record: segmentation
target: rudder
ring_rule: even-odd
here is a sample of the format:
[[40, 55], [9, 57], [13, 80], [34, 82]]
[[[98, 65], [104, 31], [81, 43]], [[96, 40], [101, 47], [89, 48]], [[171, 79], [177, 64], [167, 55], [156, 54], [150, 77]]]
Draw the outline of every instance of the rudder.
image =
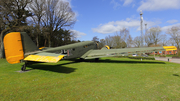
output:
[[22, 43], [21, 36], [20, 32], [12, 32], [10, 33], [6, 35], [5, 34], [4, 41], [4, 47], [6, 59], [10, 64], [20, 63], [20, 60], [24, 59], [24, 55]]

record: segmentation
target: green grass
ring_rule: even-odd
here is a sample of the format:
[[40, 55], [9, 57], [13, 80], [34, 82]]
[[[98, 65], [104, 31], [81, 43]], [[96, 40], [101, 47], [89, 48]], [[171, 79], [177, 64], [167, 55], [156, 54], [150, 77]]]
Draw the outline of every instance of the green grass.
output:
[[3, 59], [0, 60], [0, 97], [1, 101], [11, 100], [15, 101], [34, 100], [57, 100], [64, 101], [68, 100], [72, 101], [77, 100], [107, 100], [105, 101], [114, 100], [161, 100], [165, 101], [172, 100], [180, 100], [180, 64], [159, 61], [149, 60], [145, 60], [143, 61], [125, 58], [102, 58], [97, 62], [93, 62], [93, 60], [89, 60], [84, 62], [79, 62], [76, 60], [62, 60], [56, 64], [50, 63], [41, 63], [30, 65], [27, 69], [31, 71], [20, 73], [15, 71], [19, 71], [23, 63], [13, 65], [8, 63]]

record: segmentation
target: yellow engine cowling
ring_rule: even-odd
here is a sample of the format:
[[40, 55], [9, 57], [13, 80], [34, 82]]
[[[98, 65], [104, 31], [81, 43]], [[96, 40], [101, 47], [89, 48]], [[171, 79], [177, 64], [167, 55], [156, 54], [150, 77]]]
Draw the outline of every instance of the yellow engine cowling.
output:
[[109, 49], [111, 48], [107, 45], [104, 46], [108, 49]]
[[111, 48], [107, 45], [106, 45], [102, 48], [101, 49], [101, 50], [108, 49], [109, 49]]
[[3, 42], [4, 42], [4, 46], [6, 59], [10, 64], [20, 63], [20, 60], [24, 59], [24, 55], [22, 43], [21, 36], [20, 32], [10, 32], [12, 33], [7, 33], [9, 34], [5, 35]]

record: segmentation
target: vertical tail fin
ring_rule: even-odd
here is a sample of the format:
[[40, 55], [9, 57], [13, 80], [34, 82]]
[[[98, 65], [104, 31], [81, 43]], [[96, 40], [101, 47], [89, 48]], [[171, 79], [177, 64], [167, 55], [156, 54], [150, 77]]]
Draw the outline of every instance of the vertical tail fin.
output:
[[32, 40], [28, 35], [26, 32], [21, 32], [22, 43], [24, 52], [24, 54], [28, 52], [31, 52], [39, 50], [38, 48]]

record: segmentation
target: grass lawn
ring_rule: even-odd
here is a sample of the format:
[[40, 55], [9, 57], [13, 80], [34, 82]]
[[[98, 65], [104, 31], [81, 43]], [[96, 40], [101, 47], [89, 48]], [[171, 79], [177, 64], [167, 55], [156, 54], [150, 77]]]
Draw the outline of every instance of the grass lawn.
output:
[[56, 64], [50, 63], [40, 63], [31, 65], [26, 68], [31, 71], [20, 73], [18, 72], [23, 64], [23, 63], [13, 65], [8, 63], [3, 59], [0, 60], [0, 97], [1, 101], [12, 100], [12, 101], [37, 100], [59, 100], [61, 101], [68, 100], [72, 101], [77, 100], [115, 100], [162, 100], [166, 101], [171, 100], [175, 101], [180, 100], [180, 64], [149, 60], [143, 60], [143, 61], [125, 58], [102, 58], [97, 62], [93, 62], [93, 60], [89, 60], [84, 62], [79, 62], [76, 60], [62, 60]]

